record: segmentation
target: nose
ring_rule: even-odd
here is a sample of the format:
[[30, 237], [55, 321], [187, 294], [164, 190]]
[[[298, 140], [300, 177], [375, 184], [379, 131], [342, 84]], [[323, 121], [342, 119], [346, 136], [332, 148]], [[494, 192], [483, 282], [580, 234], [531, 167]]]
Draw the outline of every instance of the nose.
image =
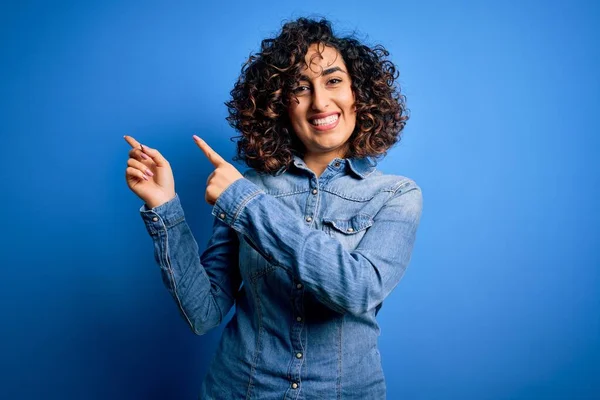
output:
[[319, 87], [316, 84], [313, 90], [312, 97], [312, 101], [311, 108], [315, 111], [319, 112], [320, 111], [324, 111], [328, 106], [330, 101], [328, 92], [325, 88]]

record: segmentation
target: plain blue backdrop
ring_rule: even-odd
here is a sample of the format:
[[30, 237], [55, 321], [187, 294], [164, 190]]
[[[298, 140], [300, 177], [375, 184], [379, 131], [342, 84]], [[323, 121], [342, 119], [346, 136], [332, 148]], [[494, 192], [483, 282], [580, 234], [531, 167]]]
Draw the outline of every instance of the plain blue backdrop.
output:
[[205, 180], [213, 169], [191, 139], [197, 133], [229, 161], [234, 154], [233, 131], [227, 124], [224, 104], [247, 56], [258, 49], [261, 39], [277, 33], [283, 21], [303, 16], [326, 16], [342, 34], [355, 31], [366, 43], [385, 45], [400, 72], [399, 82], [412, 112], [402, 140], [379, 166], [382, 171], [411, 177], [423, 188], [424, 210], [411, 263], [402, 282], [385, 302], [379, 318], [382, 328], [380, 343], [389, 399], [600, 399], [600, 195], [598, 108], [600, 104], [600, 7], [593, 1], [461, 1], [305, 2], [15, 1], [0, 5], [1, 208], [4, 213], [0, 260], [1, 354], [0, 399], [195, 399], [222, 328], [203, 336], [193, 336], [162, 283], [150, 240], [137, 209], [143, 204], [127, 187], [124, 178], [129, 147], [122, 137], [127, 134], [161, 151], [171, 163], [187, 217], [202, 251], [208, 241], [212, 218], [204, 198]]

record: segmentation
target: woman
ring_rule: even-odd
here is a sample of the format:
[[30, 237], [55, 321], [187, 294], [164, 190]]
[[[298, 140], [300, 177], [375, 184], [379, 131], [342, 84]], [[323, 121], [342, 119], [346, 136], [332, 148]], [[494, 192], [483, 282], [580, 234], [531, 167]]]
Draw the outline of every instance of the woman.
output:
[[132, 147], [126, 174], [128, 185], [146, 204], [139, 210], [151, 237], [164, 282], [186, 321], [197, 335], [218, 326], [235, 302], [236, 312], [226, 328], [201, 390], [201, 399], [385, 399], [386, 393], [377, 342], [379, 331], [376, 317], [383, 301], [399, 282], [409, 262], [422, 209], [421, 190], [412, 179], [378, 172], [375, 160], [396, 143], [407, 119], [403, 98], [395, 86], [396, 72], [383, 47], [368, 48], [354, 39], [334, 37], [329, 21], [301, 19], [285, 24], [277, 38], [263, 40], [260, 52], [249, 58], [227, 104], [230, 124], [240, 132], [236, 155], [252, 168], [242, 175], [198, 137], [193, 138], [215, 167], [207, 182], [206, 201], [213, 206], [213, 234], [202, 256], [184, 217], [169, 164], [159, 152], [126, 137]]

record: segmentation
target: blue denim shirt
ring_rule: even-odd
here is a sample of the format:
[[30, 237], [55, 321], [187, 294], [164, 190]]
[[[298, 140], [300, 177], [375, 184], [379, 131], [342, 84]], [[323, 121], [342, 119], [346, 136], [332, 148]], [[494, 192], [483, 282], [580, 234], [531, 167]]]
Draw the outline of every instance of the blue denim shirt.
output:
[[422, 194], [415, 182], [405, 177], [380, 173], [373, 159], [333, 159], [319, 178], [306, 166], [300, 157], [294, 156], [294, 163], [273, 176], [250, 169], [219, 196], [213, 208], [213, 232], [205, 251], [199, 256], [199, 248], [185, 219], [178, 195], [170, 201], [153, 209], [142, 206], [140, 212], [154, 245], [154, 254], [166, 286], [193, 332], [200, 335], [219, 325], [235, 303], [237, 309], [226, 327], [200, 393], [200, 399], [385, 399], [386, 389], [377, 342], [380, 331], [376, 316], [384, 300], [398, 284], [408, 266], [422, 210]]

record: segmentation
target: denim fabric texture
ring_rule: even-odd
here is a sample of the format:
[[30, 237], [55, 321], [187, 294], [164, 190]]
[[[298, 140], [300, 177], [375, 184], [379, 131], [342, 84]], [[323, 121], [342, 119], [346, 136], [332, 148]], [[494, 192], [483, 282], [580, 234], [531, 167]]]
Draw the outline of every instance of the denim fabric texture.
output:
[[273, 176], [250, 169], [220, 195], [213, 208], [213, 233], [202, 255], [185, 219], [178, 195], [170, 201], [153, 209], [141, 206], [140, 213], [153, 242], [155, 259], [160, 267], [162, 278], [184, 319], [194, 333], [200, 335], [219, 325], [235, 303], [235, 313], [224, 329], [217, 351], [201, 389], [200, 399], [386, 399], [386, 388], [377, 341], [380, 331], [376, 318], [384, 300], [399, 283], [409, 263], [422, 211], [422, 192], [414, 181], [403, 176], [384, 174], [376, 169], [376, 161], [370, 158], [333, 159], [318, 178], [297, 155], [292, 164]]

